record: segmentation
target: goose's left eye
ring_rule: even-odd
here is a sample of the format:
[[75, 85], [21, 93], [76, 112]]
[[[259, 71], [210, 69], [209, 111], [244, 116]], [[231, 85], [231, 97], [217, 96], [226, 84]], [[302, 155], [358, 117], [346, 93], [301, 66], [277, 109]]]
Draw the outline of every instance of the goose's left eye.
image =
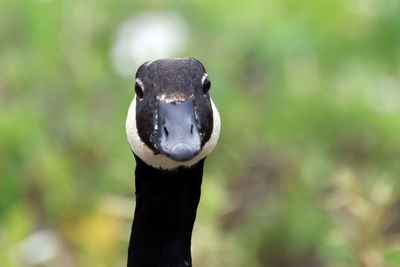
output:
[[210, 77], [206, 77], [203, 82], [203, 93], [205, 94], [209, 91], [211, 86], [211, 82], [209, 78]]
[[136, 81], [135, 84], [135, 93], [138, 97], [140, 99], [142, 98], [144, 94], [142, 86]]

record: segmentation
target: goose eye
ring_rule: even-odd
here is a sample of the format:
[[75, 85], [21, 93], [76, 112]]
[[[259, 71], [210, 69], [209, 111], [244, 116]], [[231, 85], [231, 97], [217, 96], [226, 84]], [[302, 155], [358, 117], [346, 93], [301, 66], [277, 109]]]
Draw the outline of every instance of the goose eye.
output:
[[209, 78], [210, 77], [206, 77], [204, 80], [203, 85], [203, 91], [205, 95], [208, 91], [209, 91], [211, 86], [211, 82]]
[[138, 97], [140, 99], [142, 98], [144, 94], [142, 86], [137, 82], [135, 82], [135, 93]]

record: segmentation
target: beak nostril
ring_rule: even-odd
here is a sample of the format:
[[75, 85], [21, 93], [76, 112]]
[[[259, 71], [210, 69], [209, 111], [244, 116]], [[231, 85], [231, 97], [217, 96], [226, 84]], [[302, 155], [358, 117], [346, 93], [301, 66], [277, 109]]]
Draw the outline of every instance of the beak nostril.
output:
[[163, 128], [166, 135], [167, 137], [169, 134], [169, 133], [166, 127], [164, 126]]
[[193, 133], [193, 123], [191, 126], [191, 130], [190, 131], [192, 135]]

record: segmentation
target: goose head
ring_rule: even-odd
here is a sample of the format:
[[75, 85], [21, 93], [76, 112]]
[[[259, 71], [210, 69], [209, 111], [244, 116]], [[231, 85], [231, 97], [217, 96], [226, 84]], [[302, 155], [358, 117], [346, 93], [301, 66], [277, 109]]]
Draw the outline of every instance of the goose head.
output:
[[191, 58], [184, 58], [180, 59], [165, 59], [147, 62], [140, 66], [136, 74], [135, 87], [135, 96], [129, 108], [126, 124], [127, 138], [133, 153], [147, 164], [153, 167], [163, 169], [174, 169], [181, 166], [190, 167], [208, 155], [214, 148], [218, 140], [220, 129], [220, 119], [218, 111], [209, 94], [211, 83], [204, 67], [198, 60]]

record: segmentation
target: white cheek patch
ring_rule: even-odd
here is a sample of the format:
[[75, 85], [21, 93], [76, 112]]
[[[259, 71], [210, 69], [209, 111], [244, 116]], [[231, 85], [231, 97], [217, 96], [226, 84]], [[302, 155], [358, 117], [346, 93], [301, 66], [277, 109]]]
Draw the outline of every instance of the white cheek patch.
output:
[[213, 113], [213, 128], [211, 136], [209, 140], [205, 144], [199, 154], [192, 159], [188, 161], [180, 162], [175, 161], [168, 157], [162, 154], [156, 154], [140, 139], [137, 128], [136, 123], [136, 95], [129, 108], [126, 123], [126, 132], [128, 141], [131, 148], [133, 152], [147, 164], [153, 167], [163, 169], [169, 169], [169, 170], [177, 168], [181, 166], [188, 167], [193, 165], [211, 153], [218, 141], [220, 132], [220, 118], [219, 113], [213, 102], [210, 97]]

